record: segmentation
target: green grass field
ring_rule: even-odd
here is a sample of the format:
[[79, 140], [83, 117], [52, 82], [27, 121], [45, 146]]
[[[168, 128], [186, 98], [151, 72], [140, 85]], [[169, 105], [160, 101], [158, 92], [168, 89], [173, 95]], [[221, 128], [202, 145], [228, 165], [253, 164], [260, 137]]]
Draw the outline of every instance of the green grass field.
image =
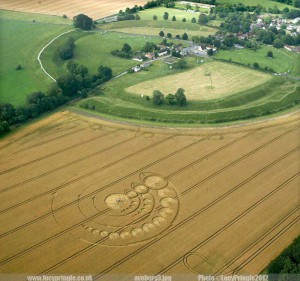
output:
[[290, 9], [296, 9], [295, 7], [282, 3], [269, 0], [230, 0], [217, 0], [218, 3], [227, 3], [231, 4], [242, 3], [245, 5], [252, 6], [260, 5], [266, 8], [274, 8], [274, 6], [276, 6], [281, 10], [287, 7]]
[[[177, 1], [176, 3], [175, 8], [182, 9], [186, 9], [186, 5], [178, 3]], [[209, 13], [209, 9], [204, 8], [200, 7], [202, 8], [199, 7], [200, 12], [207, 13]], [[191, 10], [196, 10], [196, 6], [193, 5], [191, 8]], [[200, 3], [199, 4], [200, 6]]]
[[[277, 49], [273, 47], [264, 45], [256, 51], [251, 50], [247, 49], [222, 51], [220, 51], [214, 56], [219, 59], [229, 60], [247, 65], [249, 64], [252, 65], [256, 62], [259, 64], [262, 69], [266, 67], [271, 68], [276, 72], [281, 73], [288, 72], [289, 70], [289, 75], [300, 77], [300, 54], [290, 52], [284, 49]], [[272, 51], [274, 56], [273, 58], [268, 58], [267, 55], [268, 51]]]
[[111, 67], [114, 75], [124, 72], [125, 70], [138, 64], [138, 62], [128, 59], [121, 58], [111, 55], [111, 51], [115, 49], [121, 49], [124, 43], [128, 43], [132, 48], [134, 52], [142, 49], [146, 42], [153, 42], [159, 44], [162, 40], [161, 38], [140, 36], [135, 36], [114, 32], [103, 33], [99, 32], [89, 33], [77, 32], [75, 33], [71, 33], [60, 38], [46, 49], [42, 57], [42, 60], [46, 69], [48, 69], [50, 74], [56, 77], [66, 72], [66, 67], [67, 61], [64, 62], [56, 58], [57, 50], [62, 43], [69, 37], [76, 37], [75, 48], [75, 54], [73, 61], [77, 62], [86, 66], [89, 68], [90, 72], [95, 74], [99, 65], [103, 65]]
[[132, 47], [133, 51], [141, 50], [147, 41], [159, 44], [162, 40], [159, 38], [149, 38], [141, 36], [130, 36], [118, 33], [109, 32], [102, 35], [99, 33], [95, 33], [94, 35], [87, 37], [78, 40], [76, 46], [77, 46], [75, 54], [77, 62], [86, 65], [91, 71], [95, 73], [97, 69], [100, 64], [111, 67], [113, 70], [114, 75], [118, 74], [124, 71], [129, 68], [134, 66], [138, 64], [138, 62], [132, 60], [120, 58], [111, 55], [111, 51], [114, 49], [121, 49], [126, 42]]
[[[96, 95], [78, 103], [78, 106], [105, 114], [125, 118], [148, 121], [191, 124], [196, 123], [211, 123], [228, 122], [270, 114], [298, 105], [300, 101], [300, 83], [283, 77], [277, 77], [247, 68], [257, 61], [261, 68], [269, 67], [280, 73], [286, 72], [292, 76], [300, 77], [300, 64], [299, 55], [285, 50], [264, 46], [255, 52], [251, 50], [221, 51], [214, 58], [244, 64], [244, 66], [230, 64], [210, 59], [204, 64], [199, 64], [196, 57], [187, 57], [189, 68], [184, 71], [171, 69], [161, 61], [154, 62], [149, 70], [123, 76], [102, 86], [101, 92], [96, 89], [92, 92]], [[58, 52], [70, 35], [76, 40], [75, 56], [73, 60], [88, 67], [92, 74], [96, 72], [99, 65], [111, 66], [114, 76], [139, 63], [135, 61], [111, 56], [112, 49], [121, 49], [124, 43], [130, 44], [134, 51], [140, 50], [147, 41], [159, 44], [163, 40], [154, 34], [157, 30], [168, 29], [178, 33], [191, 31], [199, 35], [209, 35], [204, 32], [213, 34], [217, 29], [187, 22], [163, 20], [162, 15], [166, 9], [172, 18], [172, 11], [178, 20], [186, 16], [186, 12], [174, 9], [159, 8], [141, 12], [141, 21], [129, 21], [100, 25], [96, 32], [85, 32], [75, 31], [61, 37], [46, 48], [41, 58], [44, 66], [52, 76], [57, 77], [66, 73], [66, 62], [59, 59]], [[0, 103], [9, 102], [17, 106], [26, 103], [26, 96], [34, 91], [45, 90], [52, 81], [43, 73], [37, 60], [38, 53], [48, 42], [61, 33], [72, 29], [71, 22], [58, 17], [1, 11], [1, 53], [0, 80], [1, 84]], [[155, 88], [161, 90], [166, 94], [175, 92], [178, 87], [186, 88], [188, 99], [188, 106], [181, 107], [165, 105], [158, 107], [146, 99], [145, 95], [150, 95]], [[273, 50], [274, 58], [266, 58], [269, 50]], [[162, 18], [156, 21], [151, 20], [154, 14]], [[24, 68], [19, 71], [15, 69], [19, 63]], [[141, 32], [142, 36], [129, 34]], [[121, 29], [129, 33], [116, 32]], [[144, 35], [144, 30], [149, 31], [148, 35]], [[185, 40], [180, 43], [189, 44]], [[188, 14], [191, 18], [194, 14]], [[155, 30], [151, 34], [150, 29]]]
[[62, 24], [72, 25], [72, 20], [70, 19], [66, 19], [62, 17], [49, 15], [44, 15], [32, 13], [28, 13], [12, 11], [4, 10], [0, 10], [0, 18], [3, 19], [7, 19], [23, 21], [27, 21], [31, 22], [34, 21], [37, 23], [41, 23]]
[[[137, 95], [130, 94], [125, 90], [136, 85], [142, 87], [140, 83], [155, 83], [156, 79], [160, 78], [161, 80], [170, 81], [177, 75], [183, 75], [199, 66], [196, 62], [196, 58], [188, 58], [190, 68], [183, 72], [171, 69], [161, 61], [154, 63], [149, 70], [133, 74], [128, 74], [114, 81], [107, 83], [102, 89], [104, 94], [81, 101], [78, 106], [85, 109], [95, 111], [101, 114], [116, 116], [119, 118], [123, 118], [146, 121], [190, 124], [195, 123], [213, 123], [228, 122], [256, 117], [273, 113], [292, 107], [299, 103], [300, 99], [300, 83], [280, 77], [272, 77], [268, 82], [261, 81], [262, 84], [247, 89], [243, 89], [238, 93], [233, 91], [232, 95], [224, 96], [217, 99], [202, 101], [196, 101], [188, 100], [188, 104], [183, 107], [164, 105], [158, 107], [153, 104], [151, 100], [147, 101], [145, 94], [141, 97], [142, 91]], [[245, 73], [250, 69], [241, 66], [237, 66], [236, 72]], [[168, 94], [172, 89], [170, 89], [164, 94]], [[217, 62], [220, 68], [222, 64]], [[207, 68], [211, 63], [207, 63]]]
[[[23, 105], [26, 101], [26, 96], [34, 91], [45, 90], [51, 80], [47, 78], [40, 68], [37, 58], [39, 51], [54, 37], [70, 28], [69, 26], [61, 25], [53, 25], [42, 23], [13, 20], [0, 19], [1, 29], [0, 79], [1, 88], [0, 95], [0, 103], [8, 102], [17, 105]], [[18, 71], [14, 68], [19, 64], [24, 68]]]
[[250, 88], [258, 86], [271, 80], [271, 75], [245, 68], [242, 72], [240, 67], [235, 65], [215, 61], [203, 64], [200, 66], [189, 71], [167, 77], [163, 77], [139, 83], [126, 89], [126, 92], [141, 95], [143, 94], [151, 96], [154, 90], [159, 90], [166, 94], [171, 93], [175, 93], [178, 88], [184, 88], [188, 100], [198, 100], [203, 101], [223, 98], [249, 89]]
[[189, 22], [183, 22], [175, 21], [177, 22], [166, 21], [142, 20], [137, 21], [133, 21], [117, 22], [106, 24], [102, 24], [98, 26], [103, 30], [113, 30], [126, 33], [132, 34], [149, 35], [154, 36], [158, 36], [160, 31], [162, 30], [166, 33], [164, 34], [171, 33], [174, 38], [177, 34], [181, 35], [186, 32], [190, 36], [203, 36], [214, 35], [219, 29], [207, 26], [202, 26], [198, 24], [194, 24]]
[[[141, 18], [141, 20], [152, 20], [154, 15], [156, 15], [158, 19], [156, 20], [159, 21], [171, 21], [172, 23], [172, 17], [174, 16], [176, 17], [176, 21], [180, 21], [180, 23], [184, 17], [188, 22], [192, 22], [191, 21], [194, 16], [197, 20], [198, 18], [200, 13], [190, 13], [182, 10], [170, 8], [160, 7], [158, 8], [145, 10], [138, 13]], [[163, 20], [163, 16], [165, 12], [168, 12], [169, 16], [168, 20]]]

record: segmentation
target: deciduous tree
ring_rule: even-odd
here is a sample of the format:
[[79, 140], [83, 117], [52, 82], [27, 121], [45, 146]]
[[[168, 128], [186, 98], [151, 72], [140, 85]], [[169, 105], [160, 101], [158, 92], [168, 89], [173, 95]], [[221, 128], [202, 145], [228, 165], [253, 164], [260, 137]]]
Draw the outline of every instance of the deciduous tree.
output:
[[153, 93], [153, 102], [155, 105], [159, 105], [163, 104], [164, 100], [164, 96], [159, 90], [155, 90]]
[[185, 94], [184, 94], [185, 92], [183, 88], [179, 88], [176, 93], [175, 96], [176, 101], [177, 105], [182, 106], [186, 105], [187, 100]]
[[78, 28], [85, 30], [91, 30], [93, 26], [93, 19], [83, 14], [79, 14], [73, 18], [74, 25], [77, 29]]

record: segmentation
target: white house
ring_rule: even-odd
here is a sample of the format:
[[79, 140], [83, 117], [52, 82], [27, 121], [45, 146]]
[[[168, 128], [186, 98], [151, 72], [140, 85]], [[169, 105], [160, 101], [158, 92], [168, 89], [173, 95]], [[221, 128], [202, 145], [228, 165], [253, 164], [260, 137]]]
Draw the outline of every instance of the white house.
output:
[[137, 66], [136, 66], [133, 68], [132, 68], [134, 72], [138, 72], [141, 71], [141, 66], [139, 65]]

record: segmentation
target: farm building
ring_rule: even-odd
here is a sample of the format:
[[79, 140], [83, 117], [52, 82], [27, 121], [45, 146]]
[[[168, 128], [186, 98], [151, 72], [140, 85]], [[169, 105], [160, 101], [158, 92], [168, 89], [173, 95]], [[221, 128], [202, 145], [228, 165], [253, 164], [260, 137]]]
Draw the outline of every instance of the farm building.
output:
[[178, 61], [179, 58], [171, 57], [166, 58], [164, 59], [164, 63], [170, 65], [171, 66]]
[[206, 48], [202, 48], [201, 46], [195, 46], [197, 45], [193, 46], [182, 49], [180, 54], [183, 56], [192, 55], [200, 56], [203, 57], [207, 56], [207, 52]]
[[137, 72], [141, 71], [141, 66], [139, 65], [134, 67], [131, 69], [135, 72]]
[[146, 57], [151, 60], [155, 58], [155, 54], [150, 52], [149, 52], [145, 54], [145, 58]]
[[166, 49], [165, 51], [159, 52], [158, 55], [160, 57], [168, 54], [168, 52]]

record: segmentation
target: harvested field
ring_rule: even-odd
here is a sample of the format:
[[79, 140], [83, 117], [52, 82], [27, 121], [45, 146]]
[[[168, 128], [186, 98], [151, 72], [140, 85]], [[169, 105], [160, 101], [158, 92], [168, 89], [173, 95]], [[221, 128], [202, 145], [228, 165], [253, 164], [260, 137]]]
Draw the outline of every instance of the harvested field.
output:
[[165, 94], [171, 93], [175, 93], [178, 88], [182, 88], [185, 89], [187, 98], [191, 100], [203, 100], [201, 101], [223, 98], [238, 93], [265, 83], [271, 80], [271, 76], [260, 72], [230, 64], [218, 62], [211, 62], [189, 71], [177, 74], [167, 77], [163, 77], [139, 83], [126, 89], [126, 91], [132, 93], [140, 95], [147, 95], [152, 96], [154, 90], [159, 90]]
[[14, 0], [6, 1], [2, 0], [0, 3], [0, 9], [34, 13], [43, 14], [56, 15], [60, 16], [67, 15], [70, 19], [77, 15], [81, 13], [85, 14], [91, 17], [95, 20], [118, 13], [120, 9], [124, 9], [127, 7], [131, 7], [135, 5], [143, 5], [148, 1], [138, 0], [140, 1], [130, 0], [124, 0], [120, 1], [116, 0], [88, 0], [84, 1], [76, 0], [42, 0], [38, 1], [28, 0], [27, 1], [21, 0]]
[[[64, 111], [26, 127], [0, 141], [0, 190], [1, 196], [0, 273], [8, 274], [92, 274], [95, 280], [133, 280], [132, 275], [157, 274], [173, 275], [173, 280], [196, 280], [197, 273], [222, 274], [258, 274], [299, 234], [299, 132], [299, 113], [284, 118], [244, 127], [217, 129], [154, 129], [114, 124]], [[12, 280], [25, 280], [26, 276], [18, 275]]]

